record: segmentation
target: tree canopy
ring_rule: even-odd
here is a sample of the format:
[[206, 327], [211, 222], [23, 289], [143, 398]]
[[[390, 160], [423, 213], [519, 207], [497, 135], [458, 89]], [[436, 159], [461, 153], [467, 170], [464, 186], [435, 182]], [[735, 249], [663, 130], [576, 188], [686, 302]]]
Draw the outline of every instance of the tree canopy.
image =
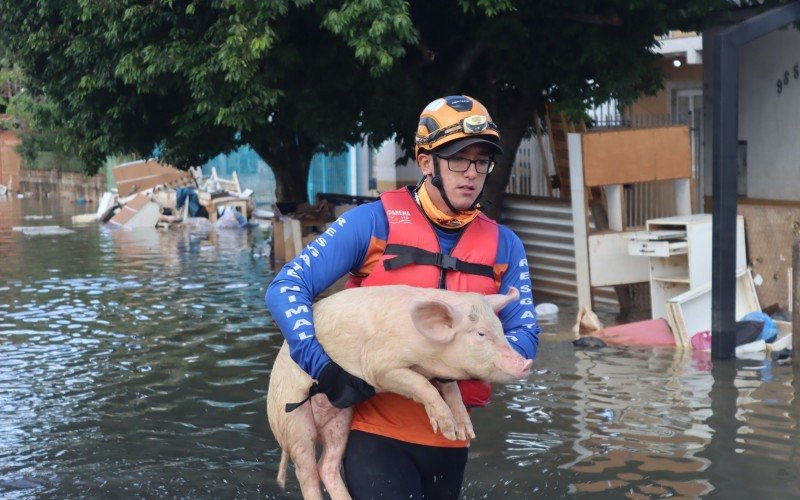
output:
[[5, 44], [30, 80], [28, 88], [46, 95], [58, 108], [57, 118], [85, 161], [98, 166], [109, 153], [134, 153], [146, 157], [157, 147], [167, 161], [186, 166], [248, 143], [271, 165], [278, 181], [278, 199], [304, 199], [310, 157], [317, 151], [335, 152], [366, 137], [374, 145], [394, 135], [410, 148], [419, 112], [434, 97], [464, 92], [484, 102], [501, 128], [505, 152], [488, 183], [486, 193], [498, 208], [519, 142], [532, 124], [534, 113], [546, 100], [583, 105], [613, 97], [624, 101], [659, 89], [661, 76], [654, 67], [656, 36], [676, 29], [699, 30], [710, 14], [728, 4], [723, 0], [607, 0], [602, 2], [581, 0], [382, 0], [273, 0], [255, 3], [242, 0], [155, 0], [145, 3], [129, 0], [64, 0], [60, 2], [2, 0], [0, 14]]

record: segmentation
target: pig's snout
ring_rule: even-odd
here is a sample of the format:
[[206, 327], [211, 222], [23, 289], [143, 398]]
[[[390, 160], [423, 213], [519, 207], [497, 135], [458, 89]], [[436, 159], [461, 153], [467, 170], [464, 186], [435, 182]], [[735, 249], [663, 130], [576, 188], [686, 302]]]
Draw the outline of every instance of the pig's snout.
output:
[[529, 375], [533, 361], [522, 357], [518, 355], [510, 355], [506, 356], [502, 356], [496, 364], [497, 369], [500, 371], [499, 376], [502, 380], [496, 380], [499, 382], [509, 382], [516, 379], [524, 379]]
[[530, 374], [531, 368], [533, 361], [529, 359], [528, 359], [526, 360], [525, 360], [516, 376], [521, 379], [526, 377]]

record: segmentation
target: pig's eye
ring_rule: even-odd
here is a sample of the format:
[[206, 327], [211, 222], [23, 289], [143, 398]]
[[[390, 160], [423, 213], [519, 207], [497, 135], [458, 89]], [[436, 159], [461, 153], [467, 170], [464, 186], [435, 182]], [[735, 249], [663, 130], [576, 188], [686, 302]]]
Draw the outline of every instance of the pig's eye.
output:
[[477, 334], [477, 335], [481, 337], [485, 337], [486, 335], [486, 333], [482, 331], [478, 331]]

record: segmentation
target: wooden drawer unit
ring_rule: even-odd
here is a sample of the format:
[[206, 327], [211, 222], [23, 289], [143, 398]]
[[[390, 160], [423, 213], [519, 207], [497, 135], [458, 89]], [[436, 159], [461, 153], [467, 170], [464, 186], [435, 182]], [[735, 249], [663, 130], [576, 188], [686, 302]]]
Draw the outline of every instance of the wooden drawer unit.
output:
[[641, 256], [668, 257], [674, 255], [679, 255], [688, 253], [688, 242], [684, 240], [672, 241], [632, 240], [628, 242], [628, 255]]
[[[675, 296], [709, 285], [711, 280], [712, 250], [712, 216], [708, 214], [694, 214], [694, 215], [670, 217], [647, 220], [646, 230], [629, 234], [628, 249], [629, 255], [648, 257], [650, 270], [650, 289], [652, 313], [653, 318], [669, 318], [665, 303]], [[740, 215], [737, 220], [737, 270], [746, 270], [744, 250], [744, 223]]]

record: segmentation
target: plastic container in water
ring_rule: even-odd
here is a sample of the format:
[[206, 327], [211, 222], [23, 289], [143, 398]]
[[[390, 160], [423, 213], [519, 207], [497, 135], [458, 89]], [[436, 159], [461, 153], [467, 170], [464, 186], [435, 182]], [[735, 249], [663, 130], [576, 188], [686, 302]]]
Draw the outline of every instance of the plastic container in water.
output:
[[550, 303], [541, 303], [535, 306], [535, 311], [538, 316], [554, 316], [558, 314], [559, 309], [557, 305]]

